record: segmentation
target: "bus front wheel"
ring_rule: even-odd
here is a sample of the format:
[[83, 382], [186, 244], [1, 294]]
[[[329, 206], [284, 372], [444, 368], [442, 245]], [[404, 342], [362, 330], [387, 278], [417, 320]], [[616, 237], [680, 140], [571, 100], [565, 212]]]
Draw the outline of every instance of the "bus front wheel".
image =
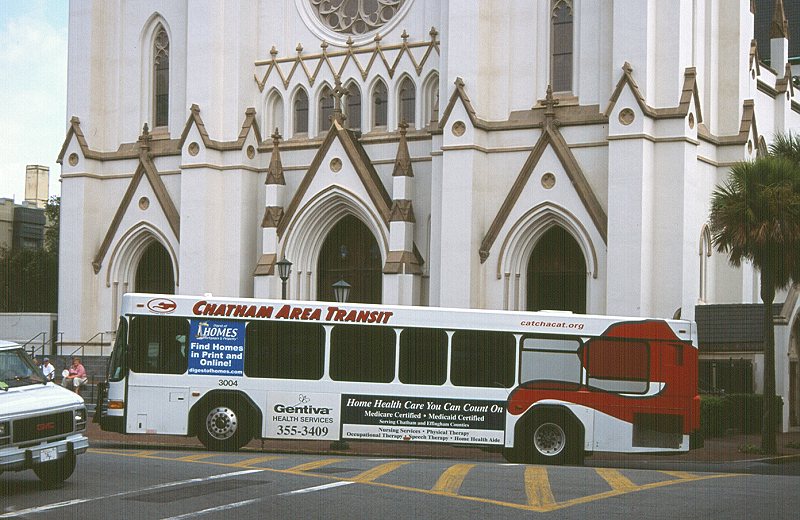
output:
[[213, 451], [236, 451], [251, 440], [245, 420], [241, 409], [230, 404], [218, 403], [207, 407], [200, 415], [200, 422], [198, 429], [198, 437], [206, 448]]

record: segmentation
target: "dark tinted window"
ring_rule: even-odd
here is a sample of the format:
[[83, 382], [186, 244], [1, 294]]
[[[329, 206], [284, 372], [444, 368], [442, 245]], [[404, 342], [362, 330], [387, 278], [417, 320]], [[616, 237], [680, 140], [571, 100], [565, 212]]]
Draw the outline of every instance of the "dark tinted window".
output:
[[514, 382], [515, 352], [515, 339], [512, 334], [501, 332], [473, 331], [455, 331], [452, 340], [452, 358], [451, 381], [454, 385], [461, 386], [490, 387], [501, 387], [510, 388]]
[[285, 322], [265, 322], [249, 322], [246, 331], [245, 354], [245, 375], [252, 377], [260, 377], [315, 380], [322, 378], [324, 366], [324, 348], [325, 340], [324, 329], [320, 324]]
[[394, 377], [395, 347], [395, 331], [389, 327], [378, 327], [351, 325], [340, 325], [334, 327], [331, 334], [330, 373], [332, 379], [342, 381], [377, 382], [391, 382]]
[[413, 384], [440, 385], [445, 383], [447, 370], [447, 335], [445, 331], [439, 329], [409, 328], [402, 331], [400, 337], [400, 355], [399, 378], [402, 383]]
[[181, 374], [187, 371], [187, 339], [189, 331], [189, 322], [186, 318], [161, 316], [137, 316], [132, 318], [130, 327], [129, 350], [131, 354], [131, 368], [134, 372], [147, 373]]
[[587, 382], [589, 386], [607, 391], [625, 393], [645, 393], [649, 386], [649, 346], [647, 342], [634, 340], [626, 340], [614, 338], [595, 338], [588, 342], [585, 357], [585, 366], [587, 373]]
[[116, 336], [114, 347], [109, 365], [109, 373], [108, 377], [110, 381], [119, 381], [123, 379], [127, 372], [126, 355], [125, 355], [127, 343], [128, 327], [126, 318], [121, 316]]

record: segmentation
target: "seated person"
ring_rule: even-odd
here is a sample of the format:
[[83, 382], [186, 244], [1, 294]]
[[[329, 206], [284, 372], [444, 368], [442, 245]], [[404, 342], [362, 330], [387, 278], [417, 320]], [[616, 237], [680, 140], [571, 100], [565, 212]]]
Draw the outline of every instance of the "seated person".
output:
[[66, 375], [62, 378], [62, 386], [73, 390], [75, 393], [80, 394], [80, 386], [84, 385], [88, 380], [85, 369], [81, 363], [79, 357], [76, 356], [72, 358], [72, 365], [65, 371]]

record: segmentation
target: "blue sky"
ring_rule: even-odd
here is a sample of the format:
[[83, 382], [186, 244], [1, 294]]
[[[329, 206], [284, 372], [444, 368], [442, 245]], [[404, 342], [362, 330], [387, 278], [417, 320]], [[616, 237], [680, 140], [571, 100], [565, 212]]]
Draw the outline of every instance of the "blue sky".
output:
[[50, 195], [60, 195], [59, 177], [60, 167], [56, 160], [66, 133], [68, 117], [66, 113], [68, 0], [0, 0], [0, 125], [4, 135], [0, 136], [0, 197], [14, 198], [18, 203], [24, 199], [25, 165], [40, 164], [50, 167]]

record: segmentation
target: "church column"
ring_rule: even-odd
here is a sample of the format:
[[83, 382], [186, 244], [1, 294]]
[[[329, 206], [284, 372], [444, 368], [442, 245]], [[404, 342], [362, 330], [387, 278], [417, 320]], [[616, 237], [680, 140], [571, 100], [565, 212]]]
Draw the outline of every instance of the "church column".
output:
[[410, 305], [419, 304], [420, 296], [421, 270], [417, 257], [414, 252], [414, 244], [413, 240], [415, 220], [412, 203], [414, 196], [414, 177], [406, 137], [408, 124], [404, 120], [400, 124], [400, 140], [393, 173], [393, 202], [389, 226], [389, 251], [383, 271], [383, 303]]
[[[254, 296], [265, 298], [273, 297], [278, 298], [281, 294], [281, 281], [277, 275], [275, 264], [280, 260], [277, 256], [279, 245], [277, 229], [284, 213], [282, 203], [285, 186], [285, 180], [279, 150], [280, 134], [277, 127], [272, 135], [273, 145], [272, 154], [266, 180], [265, 210], [261, 225], [262, 229], [262, 252], [254, 272]], [[292, 261], [297, 259], [287, 259]]]

